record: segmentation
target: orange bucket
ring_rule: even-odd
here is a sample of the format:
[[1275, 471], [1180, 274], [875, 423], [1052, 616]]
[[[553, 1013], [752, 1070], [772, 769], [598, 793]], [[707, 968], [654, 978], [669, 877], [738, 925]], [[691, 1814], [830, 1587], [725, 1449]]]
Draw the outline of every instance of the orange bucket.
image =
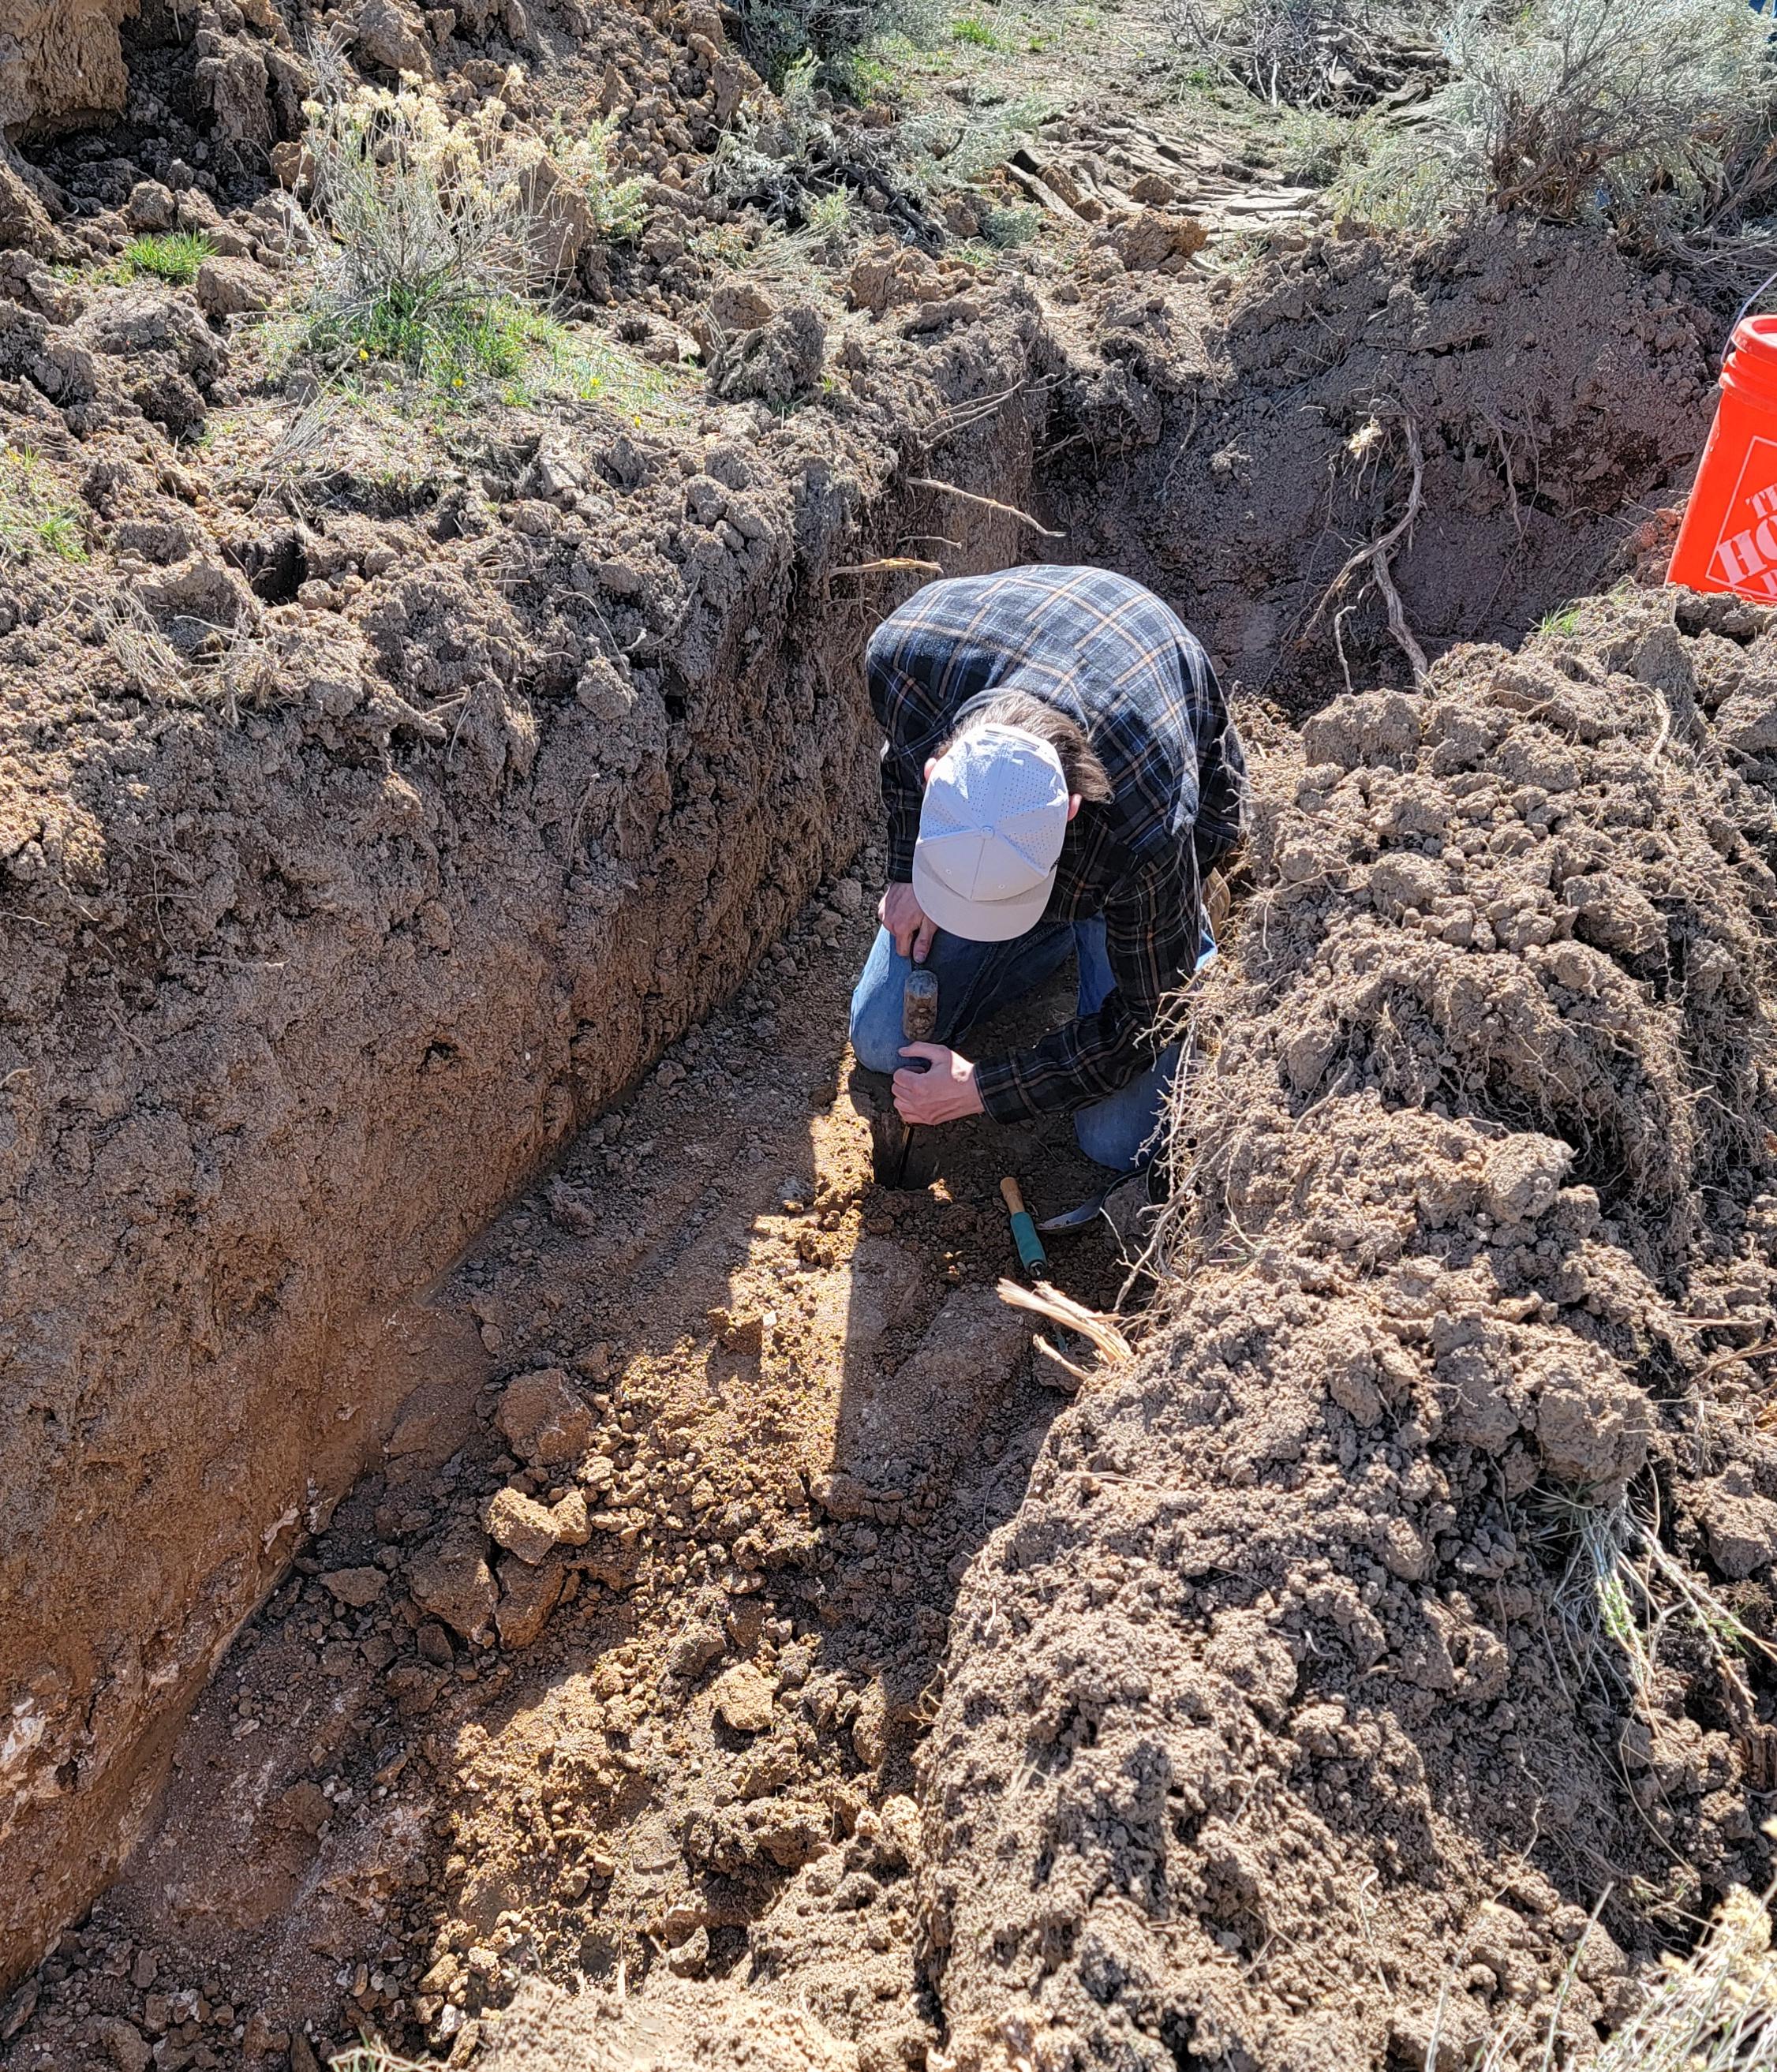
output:
[[1700, 590], [1733, 592], [1766, 604], [1777, 602], [1777, 316], [1762, 315], [1736, 323], [1723, 368], [1718, 406], [1680, 528], [1666, 580]]

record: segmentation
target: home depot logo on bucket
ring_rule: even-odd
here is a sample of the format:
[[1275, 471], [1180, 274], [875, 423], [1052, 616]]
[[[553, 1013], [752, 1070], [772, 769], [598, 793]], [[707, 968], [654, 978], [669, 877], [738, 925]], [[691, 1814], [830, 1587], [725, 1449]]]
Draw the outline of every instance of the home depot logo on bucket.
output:
[[1668, 573], [1668, 582], [1703, 590], [1730, 591], [1762, 602], [1777, 603], [1777, 319], [1766, 315], [1738, 323], [1723, 367], [1717, 414], [1705, 448]]
[[1741, 528], [1718, 539], [1709, 570], [1720, 588], [1777, 599], [1777, 441], [1758, 436], [1750, 442], [1728, 509], [1726, 526]]

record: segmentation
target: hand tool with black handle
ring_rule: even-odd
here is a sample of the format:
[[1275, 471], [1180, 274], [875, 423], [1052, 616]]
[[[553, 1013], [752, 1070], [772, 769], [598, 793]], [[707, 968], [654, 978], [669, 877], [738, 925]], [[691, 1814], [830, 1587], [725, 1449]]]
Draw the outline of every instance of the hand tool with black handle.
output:
[[[893, 1102], [892, 1082], [878, 1111], [873, 1128], [873, 1162], [875, 1176], [880, 1184], [894, 1188], [928, 1185], [935, 1164], [935, 1148], [929, 1141], [929, 1133], [921, 1133], [903, 1120]], [[934, 1042], [938, 1018], [939, 991], [935, 974], [917, 965], [910, 971], [903, 989], [903, 1041], [907, 1043]], [[909, 1068], [919, 1069], [915, 1061], [908, 1061]]]

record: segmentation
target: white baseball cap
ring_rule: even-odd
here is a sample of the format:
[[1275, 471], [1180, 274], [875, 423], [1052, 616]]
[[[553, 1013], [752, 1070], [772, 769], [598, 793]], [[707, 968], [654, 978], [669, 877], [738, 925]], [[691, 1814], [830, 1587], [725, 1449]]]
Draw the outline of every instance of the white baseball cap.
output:
[[934, 766], [923, 798], [911, 882], [921, 910], [941, 929], [968, 940], [999, 943], [1023, 934], [1040, 919], [1049, 900], [1069, 818], [1069, 792], [1059, 756], [1050, 745], [1018, 727], [991, 722], [965, 734]]

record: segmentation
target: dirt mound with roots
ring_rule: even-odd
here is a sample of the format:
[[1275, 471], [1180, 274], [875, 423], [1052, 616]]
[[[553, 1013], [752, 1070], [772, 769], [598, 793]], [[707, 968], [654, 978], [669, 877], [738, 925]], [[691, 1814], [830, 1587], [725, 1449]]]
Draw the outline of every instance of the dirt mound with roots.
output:
[[[1129, 437], [1127, 495], [1106, 496], [1104, 429], [1080, 443], [1092, 461], [1071, 483], [1069, 459], [1057, 460], [1058, 507], [1076, 536], [1167, 595], [1246, 688], [1287, 697], [1299, 711], [1323, 701], [1330, 684], [1413, 680], [1408, 650], [1389, 629], [1388, 588], [1409, 642], [1434, 655], [1458, 639], [1519, 637], [1567, 600], [1598, 589], [1629, 527], [1699, 447], [1711, 407], [1719, 320], [1668, 275], [1647, 276], [1594, 236], [1503, 220], [1414, 247], [1361, 236], [1320, 242], [1273, 262], [1241, 293], [1224, 277], [1211, 286], [1212, 323], [1183, 350], [1170, 349], [1164, 306], [1124, 289], [1097, 308], [1105, 402]], [[1352, 553], [1380, 540], [1384, 558], [1347, 569]]]
[[1199, 1063], [1179, 1106], [1173, 1223], [1161, 1236], [1170, 1307], [1145, 1353], [1057, 1421], [1022, 1508], [977, 1559], [958, 1601], [941, 1712], [922, 1753], [921, 1920], [952, 2066], [1458, 2065], [1490, 2033], [1536, 2064], [1551, 2023], [1585, 2042], [1635, 2005], [1643, 1970], [1731, 1886], [1767, 1884], [1772, 1849], [1755, 1827], [1777, 1741], [1777, 1425], [1759, 1354], [1773, 1344], [1774, 1050], [1765, 1012], [1772, 927], [1777, 629], [1766, 615], [1669, 594], [1598, 600], [1573, 635], [1457, 652], [1415, 698], [1384, 692], [1340, 701], [1257, 758], [1256, 892], [1232, 953], [1190, 1015]]

